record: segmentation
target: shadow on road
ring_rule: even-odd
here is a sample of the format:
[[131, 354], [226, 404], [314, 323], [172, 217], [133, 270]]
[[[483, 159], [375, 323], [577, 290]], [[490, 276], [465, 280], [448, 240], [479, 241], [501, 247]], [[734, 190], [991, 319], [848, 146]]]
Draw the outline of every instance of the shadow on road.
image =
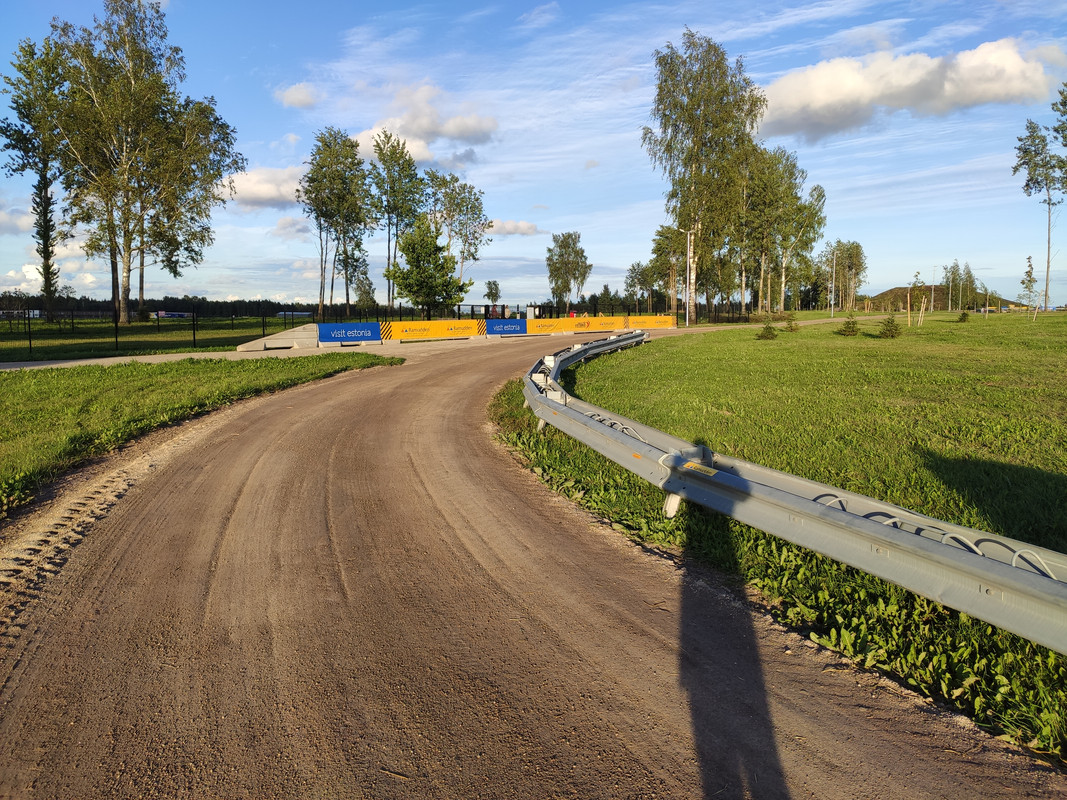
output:
[[[788, 800], [790, 795], [778, 752], [761, 657], [749, 607], [739, 596], [721, 588], [722, 576], [703, 566], [691, 565], [682, 586], [679, 677], [689, 699], [693, 730], [705, 798], [735, 798], [752, 797]], [[691, 554], [733, 572], [737, 566], [737, 555], [733, 547], [726, 517], [691, 506], [686, 513]]]

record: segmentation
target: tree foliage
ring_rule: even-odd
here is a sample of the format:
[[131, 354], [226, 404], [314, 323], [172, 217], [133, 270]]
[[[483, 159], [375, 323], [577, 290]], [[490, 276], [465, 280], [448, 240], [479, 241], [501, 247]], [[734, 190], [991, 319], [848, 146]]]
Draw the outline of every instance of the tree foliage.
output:
[[891, 311], [883, 321], [879, 330], [879, 337], [884, 338], [897, 338], [902, 335], [903, 330], [899, 323], [896, 323], [895, 316]]
[[483, 192], [460, 180], [454, 173], [442, 173], [431, 169], [426, 171], [426, 179], [429, 189], [429, 210], [440, 226], [446, 239], [446, 248], [457, 260], [460, 281], [466, 263], [478, 260], [480, 248], [491, 241], [488, 233], [491, 223], [483, 208]]
[[[426, 204], [427, 181], [418, 174], [416, 162], [407, 149], [406, 142], [384, 129], [373, 138], [375, 161], [371, 167], [371, 178], [375, 189], [379, 214], [386, 224], [387, 240], [387, 272], [397, 264], [400, 236], [413, 227]], [[387, 276], [387, 304], [392, 305], [394, 297], [393, 281]]]
[[1026, 305], [1027, 309], [1034, 307], [1034, 318], [1036, 321], [1037, 311], [1037, 300], [1038, 294], [1036, 288], [1036, 279], [1032, 262], [1032, 256], [1027, 256], [1027, 267], [1023, 277], [1020, 282], [1022, 290], [1017, 298]]
[[855, 310], [858, 288], [863, 284], [867, 269], [866, 257], [862, 245], [854, 241], [844, 241], [838, 239], [831, 243], [826, 243], [816, 262], [819, 272], [826, 276], [828, 288], [833, 294], [833, 306], [843, 310]]
[[9, 157], [5, 165], [8, 174], [31, 172], [35, 177], [31, 205], [34, 216], [35, 249], [41, 261], [38, 271], [42, 279], [41, 289], [47, 318], [54, 319], [54, 304], [59, 288], [60, 271], [55, 261], [55, 250], [64, 236], [56, 221], [56, 203], [52, 189], [60, 178], [60, 154], [61, 142], [57, 119], [63, 101], [62, 90], [63, 81], [59, 54], [53, 42], [46, 39], [40, 48], [30, 40], [21, 41], [13, 65], [14, 73], [3, 78], [16, 120], [0, 120], [0, 135]]
[[[643, 130], [643, 144], [651, 159], [667, 178], [667, 210], [681, 236], [692, 235], [692, 248], [686, 248], [686, 271], [681, 283], [705, 294], [710, 305], [714, 296], [726, 300], [739, 292], [744, 310], [751, 284], [758, 298], [758, 305], [770, 312], [774, 294], [782, 311], [791, 290], [795, 305], [803, 290], [820, 278], [810, 254], [824, 227], [825, 192], [819, 185], [806, 188], [807, 173], [798, 164], [796, 154], [782, 148], [766, 149], [754, 138], [767, 101], [759, 88], [745, 74], [742, 58], [730, 62], [724, 49], [712, 40], [686, 28], [680, 49], [669, 43], [654, 53], [658, 80], [651, 115], [656, 124]], [[688, 316], [695, 315], [696, 291], [690, 294]], [[778, 290], [772, 291], [775, 276]]]
[[[344, 279], [346, 306], [350, 306], [353, 285], [358, 282], [357, 295], [368, 295], [366, 283], [370, 281], [363, 239], [366, 232], [375, 225], [376, 204], [371, 193], [368, 173], [355, 140], [338, 128], [328, 127], [316, 134], [315, 145], [298, 189], [297, 198], [307, 215], [315, 224], [319, 239], [320, 277], [318, 314], [322, 318], [326, 299], [327, 278], [330, 285], [330, 301], [332, 305], [334, 279], [339, 272]], [[372, 284], [368, 293], [373, 296]]]
[[1053, 208], [1062, 202], [1062, 195], [1067, 189], [1067, 157], [1053, 150], [1049, 134], [1054, 133], [1063, 147], [1067, 147], [1067, 82], [1060, 89], [1059, 100], [1051, 107], [1059, 114], [1059, 120], [1053, 128], [1028, 119], [1025, 128], [1025, 135], [1018, 137], [1016, 151], [1017, 159], [1012, 171], [1013, 176], [1022, 171], [1025, 176], [1023, 190], [1027, 196], [1038, 195], [1047, 209], [1046, 274], [1044, 305], [1048, 309], [1051, 265], [1051, 241], [1053, 222]]
[[474, 281], [461, 281], [455, 274], [455, 257], [447, 253], [447, 246], [440, 243], [441, 229], [429, 214], [421, 214], [416, 219], [413, 226], [402, 235], [399, 244], [399, 249], [404, 258], [405, 265], [394, 264], [385, 275], [394, 283], [396, 296], [408, 299], [412, 304], [422, 307], [427, 320], [435, 308], [452, 306], [460, 303]]
[[[167, 31], [160, 5], [136, 0], [104, 0], [105, 16], [88, 29], [55, 19], [50, 36], [39, 51], [21, 50], [39, 75], [58, 73], [57, 91], [45, 94], [55, 104], [42, 110], [48, 122], [34, 131], [39, 147], [57, 143], [58, 164], [67, 198], [67, 224], [81, 227], [86, 234], [84, 249], [88, 255], [106, 255], [111, 267], [113, 304], [121, 322], [129, 322], [130, 277], [135, 262], [142, 275], [148, 255], [159, 260], [168, 271], [178, 275], [183, 264], [197, 264], [211, 239], [210, 208], [224, 202], [230, 175], [244, 168], [244, 158], [234, 150], [235, 132], [216, 114], [213, 98], [197, 101], [182, 97], [178, 89], [185, 76], [181, 50], [167, 43]], [[45, 218], [43, 192], [38, 203], [40, 220]]]
[[552, 235], [553, 243], [547, 250], [546, 262], [550, 287], [554, 301], [557, 305], [565, 304], [568, 311], [572, 293], [581, 294], [592, 268], [580, 243], [580, 232], [567, 232]]

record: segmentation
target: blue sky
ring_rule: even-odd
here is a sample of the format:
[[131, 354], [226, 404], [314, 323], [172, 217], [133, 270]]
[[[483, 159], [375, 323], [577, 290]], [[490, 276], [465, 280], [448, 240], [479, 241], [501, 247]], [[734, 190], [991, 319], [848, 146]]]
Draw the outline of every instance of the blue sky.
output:
[[[146, 294], [310, 301], [317, 296], [318, 243], [292, 196], [318, 130], [335, 125], [357, 137], [366, 158], [372, 133], [384, 127], [403, 137], [422, 167], [448, 168], [484, 192], [485, 213], [496, 222], [492, 240], [468, 274], [477, 281], [467, 300], [480, 303], [486, 279], [498, 280], [506, 303], [541, 301], [549, 296], [544, 258], [553, 233], [577, 230], [593, 269], [586, 290], [619, 289], [631, 262], [648, 259], [653, 232], [664, 222], [663, 183], [640, 143], [655, 86], [653, 52], [689, 28], [722, 44], [768, 94], [768, 109], [760, 133], [766, 144], [796, 151], [809, 180], [827, 191], [825, 238], [859, 241], [868, 256], [868, 294], [911, 282], [917, 270], [929, 282], [953, 259], [968, 263], [978, 279], [1009, 298], [1017, 297], [1028, 254], [1044, 279], [1046, 207], [1022, 192], [1022, 176], [1013, 176], [1014, 148], [1028, 118], [1052, 123], [1050, 104], [1067, 76], [1067, 1], [866, 2], [862, 0], [649, 3], [570, 2], [481, 4], [306, 0], [296, 5], [263, 0], [254, 4], [172, 0], [164, 5], [171, 43], [183, 48], [187, 70], [185, 94], [216, 97], [220, 113], [238, 132], [238, 149], [248, 158], [248, 172], [237, 177], [238, 197], [214, 215], [216, 241], [202, 265], [176, 281], [155, 267], [148, 272]], [[0, 289], [37, 290], [27, 178], [0, 177]], [[21, 38], [43, 39], [52, 17], [89, 25], [103, 2], [5, 3], [0, 34], [5, 69]], [[73, 242], [65, 246], [61, 280], [82, 294], [107, 298], [111, 290], [105, 264], [86, 261]], [[1067, 230], [1060, 224], [1053, 230], [1052, 303], [1067, 304]], [[368, 239], [372, 279], [384, 299], [385, 234]]]

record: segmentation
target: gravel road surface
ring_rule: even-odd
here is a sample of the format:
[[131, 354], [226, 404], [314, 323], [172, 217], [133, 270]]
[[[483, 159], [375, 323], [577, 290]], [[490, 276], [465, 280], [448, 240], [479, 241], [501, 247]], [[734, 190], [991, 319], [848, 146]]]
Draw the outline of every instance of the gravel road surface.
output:
[[381, 347], [409, 358], [404, 366], [351, 373], [248, 402], [150, 436], [63, 480], [50, 496], [0, 530], [0, 798], [695, 798], [974, 798], [1067, 796], [1065, 777], [874, 675], [865, 674], [773, 624], [765, 614], [714, 576], [631, 544], [546, 490], [491, 439], [484, 408], [495, 388], [575, 337]]

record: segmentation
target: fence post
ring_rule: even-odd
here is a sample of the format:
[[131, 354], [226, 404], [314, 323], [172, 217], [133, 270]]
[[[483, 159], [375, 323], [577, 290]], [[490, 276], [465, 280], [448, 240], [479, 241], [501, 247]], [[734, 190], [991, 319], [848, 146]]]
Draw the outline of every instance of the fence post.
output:
[[192, 313], [192, 341], [193, 347], [196, 347], [196, 336], [197, 320], [196, 313], [194, 310]]

